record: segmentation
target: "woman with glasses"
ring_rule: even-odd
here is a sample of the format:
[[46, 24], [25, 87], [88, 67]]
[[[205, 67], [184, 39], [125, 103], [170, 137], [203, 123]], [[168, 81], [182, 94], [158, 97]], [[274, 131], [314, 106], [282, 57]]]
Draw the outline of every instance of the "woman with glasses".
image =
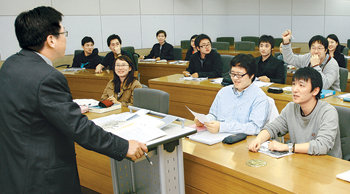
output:
[[205, 34], [200, 34], [195, 40], [195, 45], [198, 52], [194, 53], [190, 59], [189, 65], [185, 72], [184, 70], [183, 72], [184, 76], [196, 78], [201, 77], [206, 77], [211, 78], [222, 77], [222, 69], [223, 65], [220, 54], [219, 54], [214, 50], [211, 47], [211, 42], [212, 44], [210, 37]]
[[134, 66], [129, 57], [122, 55], [115, 59], [114, 72], [113, 71], [114, 76], [112, 80], [109, 81], [102, 95], [101, 100], [105, 100], [107, 99], [115, 103], [120, 103], [124, 106], [133, 105], [133, 92], [135, 88], [141, 88], [142, 86], [139, 81], [135, 79], [134, 74], [134, 70], [135, 72]]
[[334, 34], [331, 34], [327, 36], [328, 44], [328, 49], [327, 53], [337, 61], [340, 68], [341, 67], [346, 68], [347, 66], [345, 58], [343, 54], [342, 53], [343, 48], [344, 50], [344, 46], [342, 45], [340, 45], [338, 37]]

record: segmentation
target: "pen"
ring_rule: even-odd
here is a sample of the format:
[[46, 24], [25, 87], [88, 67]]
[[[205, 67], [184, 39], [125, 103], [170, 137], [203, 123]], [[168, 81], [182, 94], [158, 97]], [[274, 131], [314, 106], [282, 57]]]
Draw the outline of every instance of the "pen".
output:
[[145, 151], [144, 154], [146, 158], [151, 165], [153, 165], [153, 163], [150, 159], [147, 153]]

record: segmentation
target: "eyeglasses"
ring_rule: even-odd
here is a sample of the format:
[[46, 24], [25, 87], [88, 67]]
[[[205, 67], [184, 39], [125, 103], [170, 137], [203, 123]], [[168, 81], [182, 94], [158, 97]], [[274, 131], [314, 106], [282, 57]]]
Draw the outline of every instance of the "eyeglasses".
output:
[[130, 66], [128, 65], [125, 64], [121, 65], [114, 65], [118, 68], [122, 68]]
[[229, 73], [232, 78], [236, 77], [240, 79], [240, 78], [244, 77], [247, 73], [243, 74], [237, 74], [233, 72], [229, 72]]
[[64, 34], [66, 38], [67, 36], [68, 38], [68, 31], [63, 31], [65, 32], [60, 32], [57, 34]]
[[209, 44], [199, 46], [200, 48], [209, 47], [211, 46], [210, 42]]

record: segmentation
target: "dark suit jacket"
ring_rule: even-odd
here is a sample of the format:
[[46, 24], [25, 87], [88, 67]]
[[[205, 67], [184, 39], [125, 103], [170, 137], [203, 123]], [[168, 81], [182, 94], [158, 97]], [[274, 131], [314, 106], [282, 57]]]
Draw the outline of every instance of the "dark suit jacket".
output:
[[96, 151], [121, 161], [126, 155], [128, 148], [128, 141], [106, 132], [82, 115], [78, 105], [74, 103], [64, 75], [48, 64], [36, 53], [27, 50], [23, 50], [7, 59], [0, 70], [0, 170], [0, 192], [21, 194], [34, 193], [81, 193], [76, 161], [76, 155], [74, 147], [74, 140], [87, 149]]
[[222, 73], [223, 65], [220, 54], [216, 52], [216, 51], [212, 49], [210, 53], [206, 55], [203, 64], [203, 66], [201, 65], [200, 52], [197, 52], [193, 54], [190, 58], [189, 66], [186, 70], [192, 74], [197, 72], [200, 78], [201, 77], [206, 77], [211, 78], [222, 77]]
[[160, 59], [173, 60], [174, 60], [173, 47], [172, 45], [166, 42], [163, 45], [161, 51], [160, 48], [160, 44], [158, 43], [153, 46], [151, 51], [149, 55], [145, 56], [146, 60], [148, 58], [155, 58], [160, 57]]
[[284, 65], [283, 61], [280, 60], [271, 55], [270, 56], [270, 57], [263, 62], [261, 56], [255, 58], [256, 64], [258, 65], [258, 69], [256, 77], [265, 76], [266, 76], [271, 79], [270, 80], [270, 81], [276, 83], [284, 83], [285, 81]]

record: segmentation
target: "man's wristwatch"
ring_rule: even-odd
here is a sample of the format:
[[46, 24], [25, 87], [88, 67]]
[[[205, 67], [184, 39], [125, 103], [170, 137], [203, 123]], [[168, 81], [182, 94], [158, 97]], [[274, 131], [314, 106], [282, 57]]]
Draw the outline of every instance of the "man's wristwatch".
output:
[[288, 149], [289, 153], [293, 153], [294, 151], [294, 143], [288, 143]]

